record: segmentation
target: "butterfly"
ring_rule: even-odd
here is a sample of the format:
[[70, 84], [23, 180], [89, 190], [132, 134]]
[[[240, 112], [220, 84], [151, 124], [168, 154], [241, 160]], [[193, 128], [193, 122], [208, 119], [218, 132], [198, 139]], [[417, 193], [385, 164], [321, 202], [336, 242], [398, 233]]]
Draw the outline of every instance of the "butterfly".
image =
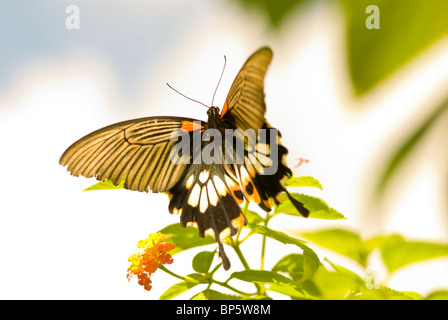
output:
[[[62, 155], [59, 161], [74, 176], [94, 177], [98, 180], [109, 180], [116, 185], [125, 177], [124, 188], [142, 192], [166, 192], [169, 197], [169, 213], [179, 215], [181, 226], [196, 226], [201, 237], [211, 235], [218, 243], [218, 253], [226, 270], [230, 269], [230, 262], [224, 250], [223, 241], [248, 223], [240, 206], [245, 201], [256, 202], [264, 211], [270, 211], [273, 203], [278, 204], [284, 192], [296, 208], [306, 218], [310, 212], [302, 203], [291, 197], [283, 183], [293, 174], [284, 162], [288, 151], [280, 142], [280, 133], [265, 120], [266, 107], [264, 99], [264, 79], [273, 54], [271, 48], [263, 47], [250, 56], [238, 73], [229, 91], [222, 110], [215, 106], [210, 106], [207, 111], [207, 122], [189, 118], [169, 116], [147, 117], [116, 123], [90, 133], [72, 144]], [[216, 132], [224, 136], [230, 129], [240, 133], [220, 143], [210, 132]], [[187, 141], [185, 149], [177, 150], [179, 139]], [[278, 132], [272, 137], [269, 133], [263, 139], [258, 132]], [[256, 132], [255, 136], [240, 134], [250, 130]], [[182, 161], [173, 161], [173, 154], [179, 156]], [[269, 168], [275, 168], [275, 172], [266, 173]], [[212, 146], [212, 152], [205, 153]], [[237, 143], [242, 147], [238, 150]]]

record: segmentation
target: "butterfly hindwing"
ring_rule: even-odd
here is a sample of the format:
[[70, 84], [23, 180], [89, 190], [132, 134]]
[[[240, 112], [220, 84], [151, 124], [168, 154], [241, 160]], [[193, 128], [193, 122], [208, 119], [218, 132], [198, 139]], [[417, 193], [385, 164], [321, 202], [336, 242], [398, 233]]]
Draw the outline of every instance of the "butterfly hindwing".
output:
[[219, 252], [225, 269], [229, 268], [230, 264], [224, 250], [222, 243], [226, 237], [236, 234], [237, 230], [247, 223], [239, 205], [243, 202], [243, 196], [238, 183], [235, 178], [227, 174], [223, 166], [218, 164], [192, 164], [181, 181], [170, 191], [171, 197], [169, 208], [170, 212], [180, 216], [180, 222], [182, 226], [196, 226], [199, 230], [199, 235], [202, 237], [209, 235], [215, 238], [219, 245]]
[[[239, 179], [242, 190], [246, 198], [250, 201], [255, 202], [265, 211], [270, 211], [272, 202], [278, 204], [280, 201], [279, 196], [283, 191], [291, 198], [289, 194], [284, 186], [284, 182], [291, 176], [292, 172], [287, 166], [285, 160], [288, 151], [280, 142], [281, 133], [274, 129], [266, 121], [262, 129], [266, 130], [262, 139], [258, 134], [256, 141], [247, 143], [244, 150], [244, 162], [241, 164], [235, 163], [235, 170]], [[303, 216], [308, 217], [309, 211], [299, 201], [292, 200], [293, 204]], [[272, 137], [270, 133], [275, 133]], [[271, 129], [276, 131], [270, 131]]]

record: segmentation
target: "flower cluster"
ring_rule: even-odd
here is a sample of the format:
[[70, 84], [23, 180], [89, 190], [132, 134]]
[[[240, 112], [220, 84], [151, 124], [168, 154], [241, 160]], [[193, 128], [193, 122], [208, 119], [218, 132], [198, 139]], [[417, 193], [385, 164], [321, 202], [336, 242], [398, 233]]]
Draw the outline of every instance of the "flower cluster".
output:
[[131, 264], [127, 271], [127, 278], [129, 282], [133, 275], [138, 276], [138, 283], [144, 287], [148, 291], [152, 289], [150, 275], [155, 272], [160, 264], [170, 264], [174, 261], [168, 252], [174, 249], [175, 245], [165, 241], [172, 235], [165, 235], [159, 232], [155, 234], [150, 234], [147, 239], [139, 241], [137, 245], [138, 248], [143, 250], [143, 252], [134, 254], [127, 259]]

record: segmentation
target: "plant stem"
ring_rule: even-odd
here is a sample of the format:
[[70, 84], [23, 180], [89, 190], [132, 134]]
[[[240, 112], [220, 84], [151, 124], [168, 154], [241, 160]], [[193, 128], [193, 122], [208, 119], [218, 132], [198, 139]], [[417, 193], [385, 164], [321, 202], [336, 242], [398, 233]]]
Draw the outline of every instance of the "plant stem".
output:
[[[231, 246], [233, 247], [243, 265], [246, 270], [250, 270], [250, 268], [239, 247], [240, 241], [239, 243], [239, 238], [242, 227], [238, 231], [237, 235], [235, 240], [234, 240], [230, 237], [229, 236]], [[245, 215], [248, 209], [249, 203], [249, 201], [246, 201], [244, 207], [242, 211], [243, 215]]]
[[[260, 266], [260, 270], [263, 270], [264, 268], [264, 262], [266, 246], [266, 235], [263, 235], [262, 241], [261, 256]], [[270, 212], [267, 212], [266, 215], [266, 217], [264, 221], [264, 225], [266, 228], [271, 217], [270, 214]]]
[[211, 278], [212, 283], [214, 283], [229, 289], [239, 294], [246, 296], [252, 296], [256, 294], [257, 293], [249, 293], [241, 291], [231, 286], [226, 282], [222, 282], [212, 279]]
[[179, 275], [178, 275], [175, 273], [166, 268], [164, 265], [160, 264], [159, 265], [159, 269], [163, 270], [164, 271], [172, 276], [182, 280], [184, 281], [188, 281], [189, 280], [184, 277]]
[[[207, 288], [208, 289], [209, 289], [211, 284], [217, 284], [235, 292], [241, 295], [247, 296], [251, 296], [257, 294], [255, 293], [249, 293], [241, 291], [235, 288], [227, 283], [218, 281], [210, 278], [210, 282]], [[194, 281], [192, 281], [186, 277], [180, 276], [166, 268], [165, 266], [160, 264], [158, 269], [160, 269], [172, 276], [182, 280], [186, 282], [191, 282], [199, 284], [201, 283]]]
[[234, 249], [243, 265], [246, 270], [250, 270], [250, 267], [247, 262], [245, 258], [240, 249], [239, 244], [239, 243], [231, 238], [230, 239], [232, 248]]

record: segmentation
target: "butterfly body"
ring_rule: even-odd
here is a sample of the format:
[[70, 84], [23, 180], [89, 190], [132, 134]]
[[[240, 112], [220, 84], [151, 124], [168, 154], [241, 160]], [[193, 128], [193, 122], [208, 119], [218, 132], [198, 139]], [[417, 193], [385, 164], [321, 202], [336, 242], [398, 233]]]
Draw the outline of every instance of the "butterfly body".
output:
[[208, 129], [217, 129], [222, 131], [226, 128], [222, 120], [221, 119], [221, 113], [219, 107], [215, 106], [211, 106], [207, 111], [208, 119], [206, 127]]
[[[209, 235], [215, 238], [219, 246], [219, 254], [226, 270], [230, 268], [230, 262], [224, 251], [223, 241], [234, 234], [248, 222], [239, 207], [245, 201], [256, 202], [263, 210], [270, 211], [272, 203], [279, 203], [283, 191], [289, 197], [299, 212], [306, 217], [309, 212], [301, 203], [291, 197], [283, 185], [284, 180], [292, 175], [284, 160], [288, 150], [280, 144], [280, 133], [269, 125], [264, 117], [265, 111], [263, 84], [266, 71], [272, 57], [272, 51], [267, 46], [254, 53], [243, 66], [234, 81], [222, 109], [212, 105], [207, 112], [208, 122], [183, 117], [150, 117], [120, 122], [95, 131], [72, 144], [60, 158], [60, 164], [67, 167], [73, 176], [95, 177], [99, 180], [109, 179], [116, 185], [126, 176], [124, 187], [131, 190], [142, 191], [165, 192], [170, 196], [169, 212], [179, 215], [181, 226], [197, 226], [201, 237]], [[179, 140], [183, 141], [182, 148], [178, 150]]]

